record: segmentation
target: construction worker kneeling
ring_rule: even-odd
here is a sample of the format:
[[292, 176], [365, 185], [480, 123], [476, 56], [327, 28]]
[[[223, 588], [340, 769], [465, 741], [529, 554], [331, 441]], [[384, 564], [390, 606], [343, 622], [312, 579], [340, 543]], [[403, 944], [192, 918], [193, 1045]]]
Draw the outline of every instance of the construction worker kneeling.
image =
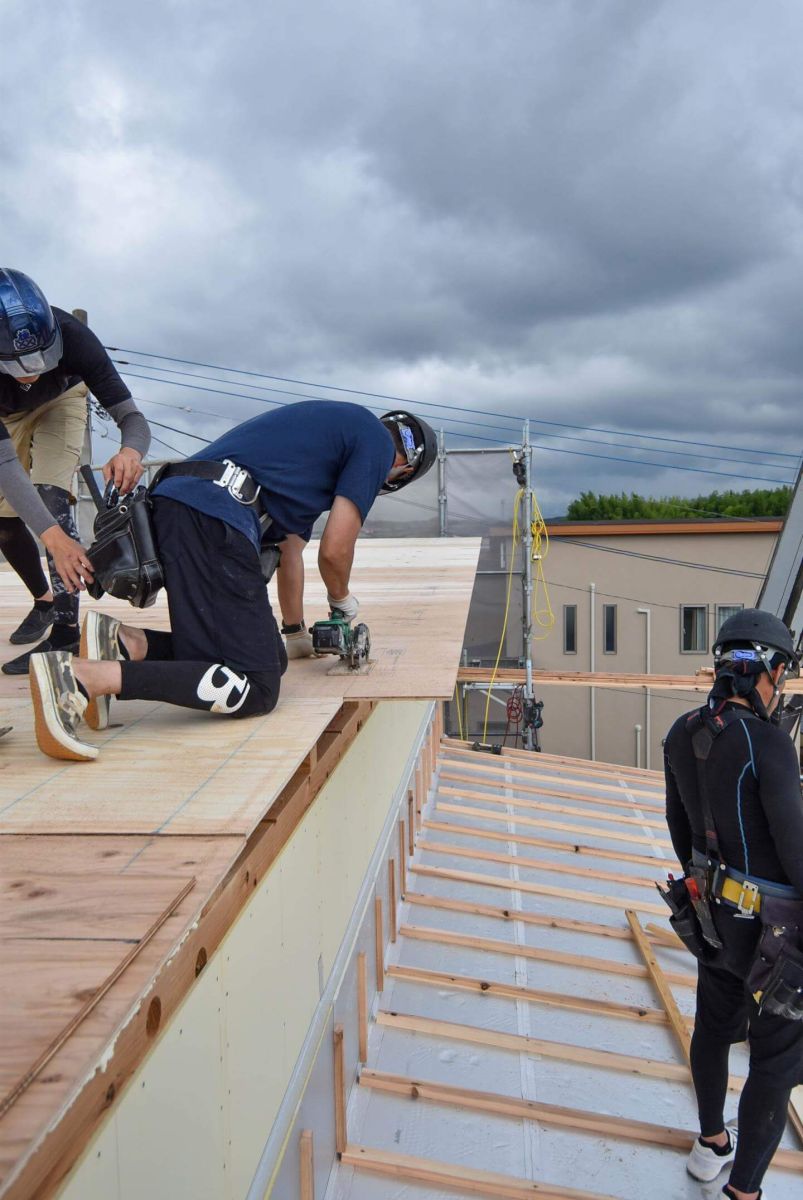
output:
[[[705, 706], [677, 719], [665, 742], [667, 823], [678, 860], [687, 865], [683, 880], [671, 880], [662, 894], [672, 910], [671, 924], [698, 961], [697, 1003], [691, 1049], [691, 1067], [701, 1130], [687, 1161], [688, 1172], [698, 1180], [713, 1181], [727, 1165], [732, 1169], [721, 1194], [734, 1200], [757, 1200], [765, 1195], [760, 1186], [783, 1132], [790, 1092], [803, 1078], [803, 814], [797, 755], [791, 739], [778, 725], [786, 674], [799, 672], [799, 660], [790, 631], [776, 616], [758, 609], [746, 609], [725, 620], [714, 646], [715, 682]], [[724, 1124], [730, 1045], [749, 1040], [750, 1068], [739, 1102], [738, 1124]]]
[[[367, 513], [379, 493], [395, 492], [425, 473], [437, 458], [436, 436], [427, 424], [405, 412], [392, 412], [379, 419], [360, 406], [346, 402], [312, 401], [284, 406], [235, 427], [193, 459], [170, 465], [152, 488], [152, 522], [170, 614], [171, 632], [134, 628], [102, 613], [90, 612], [83, 622], [79, 656], [64, 651], [32, 655], [30, 675], [38, 744], [47, 755], [83, 762], [97, 757], [98, 749], [79, 737], [80, 721], [98, 730], [108, 725], [110, 698], [159, 701], [237, 718], [269, 713], [276, 705], [288, 659], [310, 656], [314, 650], [303, 612], [304, 572], [302, 553], [318, 517], [329, 511], [317, 561], [331, 609], [341, 624], [354, 622], [360, 605], [349, 589], [355, 543]], [[283, 621], [282, 638], [266, 592], [265, 562], [275, 565], [281, 548], [277, 585]]]

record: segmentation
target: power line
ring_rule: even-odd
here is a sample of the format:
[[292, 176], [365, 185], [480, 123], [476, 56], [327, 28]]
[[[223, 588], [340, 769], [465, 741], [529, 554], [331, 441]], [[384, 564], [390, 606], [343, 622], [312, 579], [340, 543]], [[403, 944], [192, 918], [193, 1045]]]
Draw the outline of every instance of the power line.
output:
[[[131, 364], [124, 360], [114, 359], [115, 364], [119, 366], [140, 366], [149, 371], [156, 371], [211, 383], [226, 382], [213, 377], [161, 367], [157, 368], [144, 364]], [[634, 451], [656, 452], [678, 458], [707, 458], [711, 455], [703, 451], [693, 452], [672, 450], [655, 447], [651, 448], [627, 445], [627, 449]], [[313, 399], [322, 400], [327, 398], [306, 392], [298, 392], [256, 384], [245, 384], [252, 390], [290, 396], [300, 399]], [[593, 438], [579, 437], [559, 433], [541, 432], [538, 436], [614, 448], [612, 443]], [[779, 464], [773, 464], [746, 457], [734, 458], [723, 455], [717, 455], [717, 461], [779, 469], [791, 469]], [[486, 422], [480, 422], [461, 417], [450, 417], [451, 421], [461, 425], [467, 425], [488, 431], [508, 432]], [[385, 412], [383, 407], [365, 405], [369, 410], [379, 413]], [[144, 378], [168, 382], [160, 376], [152, 375]], [[252, 396], [255, 401], [262, 402], [262, 397]], [[606, 431], [615, 436], [621, 436], [614, 431]], [[582, 429], [583, 427], [568, 426], [572, 428]], [[642, 435], [630, 434], [636, 438]]]
[[[545, 453], [559, 453], [592, 458], [605, 461], [622, 462], [639, 467], [654, 467], [707, 475], [738, 479], [744, 482], [745, 478], [743, 474], [707, 468], [698, 468], [645, 460], [633, 459], [622, 456], [604, 455], [586, 451], [579, 451], [562, 448], [533, 445], [533, 450]], [[228, 396], [281, 406], [288, 402], [269, 400], [242, 393], [206, 387], [198, 387], [178, 381], [150, 375], [143, 375], [128, 371], [121, 371], [122, 376], [130, 377], [187, 389]], [[458, 430], [446, 430], [454, 435], [465, 439], [514, 447], [518, 444], [508, 440], [469, 434]], [[770, 477], [754, 476], [754, 481], [784, 485], [788, 481]]]
[[741, 571], [729, 568], [653, 555], [606, 546], [599, 545], [573, 538], [554, 535], [549, 540], [592, 550], [677, 566], [680, 566], [746, 578], [764, 579], [764, 574], [759, 572]]
[[[124, 348], [106, 347], [112, 353], [132, 353], [138, 356], [195, 366], [207, 369], [288, 383], [389, 401], [395, 404], [411, 404], [415, 407], [436, 408], [489, 416], [498, 419], [511, 420], [521, 424], [525, 418], [517, 415], [420, 400], [412, 401], [404, 397], [281, 376], [267, 373], [234, 368]], [[676, 444], [700, 446], [712, 449], [744, 450], [743, 446], [711, 443], [629, 431], [614, 430], [530, 417], [531, 423], [611, 434], [617, 436], [637, 437], [649, 440], [664, 441]], [[800, 455], [769, 450], [760, 450], [761, 455], [792, 459], [796, 464], [800, 462]], [[143, 366], [147, 368], [147, 364], [132, 364]]]

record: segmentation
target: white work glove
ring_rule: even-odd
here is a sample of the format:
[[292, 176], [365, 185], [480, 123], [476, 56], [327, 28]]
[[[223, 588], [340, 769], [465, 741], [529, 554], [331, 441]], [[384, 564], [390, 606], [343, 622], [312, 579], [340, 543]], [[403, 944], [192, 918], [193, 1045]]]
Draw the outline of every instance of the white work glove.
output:
[[295, 633], [285, 634], [286, 651], [288, 659], [306, 658], [313, 655], [313, 641], [310, 632], [305, 629]]
[[359, 610], [359, 603], [356, 597], [349, 592], [341, 599], [337, 599], [327, 592], [327, 599], [330, 609], [336, 609], [340, 610], [348, 622], [353, 622], [357, 617]]

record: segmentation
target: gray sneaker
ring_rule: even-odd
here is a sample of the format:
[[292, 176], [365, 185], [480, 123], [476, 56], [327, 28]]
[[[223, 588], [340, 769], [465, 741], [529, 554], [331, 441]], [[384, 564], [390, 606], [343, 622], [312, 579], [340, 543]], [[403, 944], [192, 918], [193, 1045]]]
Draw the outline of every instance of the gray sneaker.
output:
[[[119, 635], [121, 622], [105, 614], [89, 610], [84, 617], [80, 641], [80, 656], [88, 659], [104, 661], [114, 661], [123, 659]], [[109, 726], [111, 697], [104, 695], [89, 700], [85, 714], [85, 719], [90, 728], [101, 731]]]
[[53, 651], [32, 655], [29, 674], [31, 694], [34, 710], [36, 739], [41, 751], [52, 758], [74, 761], [90, 761], [98, 757], [98, 748], [81, 741], [76, 732], [87, 707], [87, 701], [78, 688], [72, 668], [72, 655], [65, 651]]

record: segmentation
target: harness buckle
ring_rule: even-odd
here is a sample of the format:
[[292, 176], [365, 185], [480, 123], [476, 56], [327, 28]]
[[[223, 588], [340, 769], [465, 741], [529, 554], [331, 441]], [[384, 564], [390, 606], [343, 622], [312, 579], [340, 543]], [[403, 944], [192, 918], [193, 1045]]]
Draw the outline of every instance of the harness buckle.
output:
[[754, 917], [759, 900], [759, 889], [756, 884], [748, 880], [741, 881], [739, 896], [736, 903], [738, 916], [747, 917]]
[[[228, 459], [223, 460], [225, 468], [221, 478], [212, 481], [215, 485], [226, 489], [233, 498], [239, 503], [246, 506], [251, 506], [255, 504], [261, 491], [261, 485], [255, 483], [247, 470]], [[247, 481], [251, 481], [255, 489], [253, 496], [249, 499], [245, 498], [242, 490]]]

